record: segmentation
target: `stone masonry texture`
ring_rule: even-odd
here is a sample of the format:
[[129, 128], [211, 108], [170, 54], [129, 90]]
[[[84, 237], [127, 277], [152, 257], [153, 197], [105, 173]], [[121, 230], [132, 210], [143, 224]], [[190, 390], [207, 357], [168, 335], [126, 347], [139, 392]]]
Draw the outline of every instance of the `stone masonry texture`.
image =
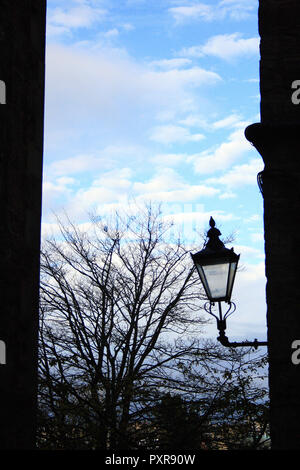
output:
[[46, 0], [0, 0], [0, 80], [6, 84], [6, 103], [0, 105], [0, 215], [0, 340], [4, 341], [6, 346], [6, 364], [0, 364], [0, 449], [29, 449], [34, 448], [36, 419], [37, 359], [38, 324], [39, 253], [40, 249], [41, 199], [43, 143], [44, 106], [45, 38]]
[[292, 96], [293, 90], [292, 83], [300, 78], [300, 0], [259, 0], [259, 31], [261, 39], [260, 83], [261, 97], [261, 122], [248, 127], [245, 132], [247, 138], [256, 148], [262, 156], [265, 166], [262, 175], [262, 188], [264, 204], [264, 221], [266, 268], [267, 283], [266, 287], [270, 394], [271, 404], [271, 429], [272, 449], [277, 450], [300, 449], [300, 365], [294, 364], [291, 359], [293, 351], [292, 344], [295, 340], [300, 340], [300, 298], [299, 279], [300, 257], [300, 155], [299, 148], [300, 126], [300, 104], [293, 103]]

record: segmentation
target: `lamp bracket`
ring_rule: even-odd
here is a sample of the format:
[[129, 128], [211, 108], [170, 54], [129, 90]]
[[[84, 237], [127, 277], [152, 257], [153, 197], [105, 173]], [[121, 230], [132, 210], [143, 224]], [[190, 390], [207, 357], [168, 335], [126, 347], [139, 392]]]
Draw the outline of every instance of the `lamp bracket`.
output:
[[236, 347], [253, 347], [256, 349], [260, 346], [267, 346], [269, 342], [265, 341], [260, 342], [256, 339], [251, 342], [247, 341], [239, 342], [231, 342], [225, 334], [226, 328], [226, 320], [236, 309], [236, 305], [232, 302], [228, 302], [229, 306], [227, 310], [224, 315], [222, 313], [221, 302], [218, 302], [219, 310], [219, 317], [212, 311], [215, 304], [212, 302], [206, 302], [204, 306], [205, 311], [216, 318], [217, 323], [217, 327], [219, 331], [219, 335], [217, 339], [223, 346], [235, 348]]
[[256, 349], [260, 346], [267, 346], [268, 342], [265, 341], [261, 342], [256, 339], [255, 340], [251, 342], [247, 341], [239, 342], [231, 342], [225, 334], [225, 331], [220, 331], [220, 334], [218, 338], [217, 336], [217, 339], [223, 346], [232, 348], [239, 347], [253, 347]]
[[204, 310], [211, 315], [216, 318], [217, 322], [220, 321], [224, 321], [225, 323], [225, 330], [226, 328], [226, 324], [225, 320], [236, 311], [236, 306], [234, 302], [227, 302], [228, 304], [228, 308], [224, 315], [223, 315], [221, 307], [221, 303], [219, 300], [218, 304], [219, 308], [219, 316], [212, 312], [215, 305], [215, 302], [206, 302], [204, 305]]

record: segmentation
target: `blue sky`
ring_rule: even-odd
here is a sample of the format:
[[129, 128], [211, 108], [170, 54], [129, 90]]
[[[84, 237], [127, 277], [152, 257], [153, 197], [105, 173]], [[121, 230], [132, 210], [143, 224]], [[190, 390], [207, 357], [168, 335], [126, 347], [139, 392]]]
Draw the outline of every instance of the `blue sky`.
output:
[[70, 217], [84, 223], [88, 211], [92, 209], [102, 213], [127, 203], [130, 198], [162, 202], [166, 216], [171, 214], [180, 225], [188, 241], [195, 240], [195, 227], [200, 233], [206, 228], [212, 214], [223, 235], [235, 234], [234, 248], [241, 256], [242, 271], [238, 274], [233, 298], [238, 305], [237, 311], [230, 321], [228, 334], [240, 337], [255, 335], [260, 339], [265, 338], [265, 293], [263, 227], [263, 201], [256, 182], [256, 174], [263, 169], [262, 159], [244, 136], [245, 126], [260, 121], [259, 73], [258, 0], [214, 0], [200, 2], [195, 0], [48, 0], [47, 25], [45, 131], [43, 199], [43, 234], [55, 227], [52, 212], [68, 211]]

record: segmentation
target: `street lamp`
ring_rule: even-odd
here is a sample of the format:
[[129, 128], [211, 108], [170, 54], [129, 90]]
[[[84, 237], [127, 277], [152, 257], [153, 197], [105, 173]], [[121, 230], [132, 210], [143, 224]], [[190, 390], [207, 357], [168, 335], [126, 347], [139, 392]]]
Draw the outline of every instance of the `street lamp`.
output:
[[[208, 240], [203, 250], [191, 255], [198, 272], [205, 291], [206, 295], [209, 300], [204, 306], [205, 311], [216, 318], [219, 332], [218, 341], [223, 345], [229, 347], [248, 346], [252, 346], [256, 348], [259, 346], [267, 345], [267, 342], [258, 342], [256, 338], [253, 342], [230, 342], [225, 334], [226, 326], [226, 319], [236, 310], [236, 306], [231, 300], [231, 296], [240, 255], [235, 254], [233, 249], [227, 249], [224, 244], [219, 238], [221, 232], [216, 228], [214, 219], [211, 217], [209, 222], [210, 228], [207, 234]], [[227, 311], [223, 315], [221, 303], [223, 301], [228, 304]], [[218, 315], [212, 312], [216, 302], [218, 305]]]

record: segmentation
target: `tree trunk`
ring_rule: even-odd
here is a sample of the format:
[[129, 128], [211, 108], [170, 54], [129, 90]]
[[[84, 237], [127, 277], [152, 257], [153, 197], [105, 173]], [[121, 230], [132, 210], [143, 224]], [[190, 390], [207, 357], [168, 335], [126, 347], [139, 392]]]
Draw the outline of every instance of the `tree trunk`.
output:
[[131, 399], [132, 399], [130, 391], [126, 391], [126, 393], [124, 397], [122, 409], [122, 415], [120, 424], [119, 429], [119, 443], [118, 448], [124, 450], [128, 449], [129, 444], [128, 431], [129, 418]]

